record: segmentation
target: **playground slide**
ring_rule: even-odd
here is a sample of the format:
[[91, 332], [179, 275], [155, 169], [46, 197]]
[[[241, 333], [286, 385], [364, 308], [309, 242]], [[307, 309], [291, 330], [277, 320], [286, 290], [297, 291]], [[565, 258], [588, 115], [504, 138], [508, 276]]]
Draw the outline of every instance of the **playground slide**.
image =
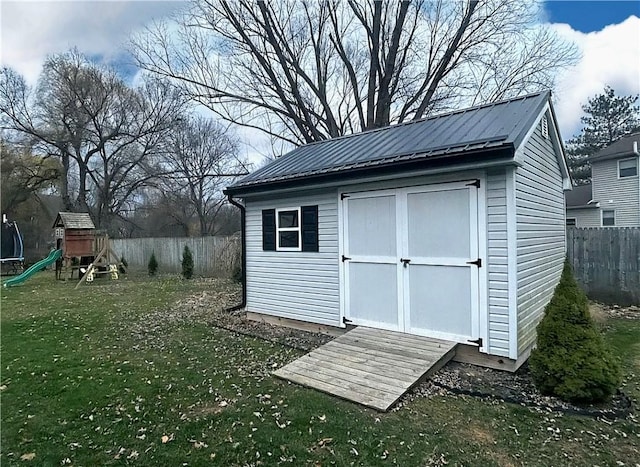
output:
[[56, 262], [62, 255], [62, 250], [53, 250], [46, 259], [41, 260], [34, 264], [21, 274], [4, 282], [2, 286], [6, 287], [21, 284], [30, 277], [45, 267], [49, 266]]

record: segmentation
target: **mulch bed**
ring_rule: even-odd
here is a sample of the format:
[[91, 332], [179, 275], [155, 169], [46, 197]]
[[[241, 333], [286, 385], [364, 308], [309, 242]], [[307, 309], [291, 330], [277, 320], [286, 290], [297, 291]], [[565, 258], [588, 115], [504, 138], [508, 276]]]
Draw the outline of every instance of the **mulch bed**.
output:
[[508, 402], [532, 408], [536, 410], [570, 413], [610, 419], [633, 417], [634, 401], [625, 394], [619, 391], [610, 401], [599, 405], [590, 405], [580, 406], [565, 402], [555, 397], [542, 395], [536, 388], [526, 365], [514, 373], [455, 362], [450, 362], [428, 380], [419, 384], [403, 397], [397, 406], [400, 407], [417, 398], [448, 394], [465, 395], [496, 401]]

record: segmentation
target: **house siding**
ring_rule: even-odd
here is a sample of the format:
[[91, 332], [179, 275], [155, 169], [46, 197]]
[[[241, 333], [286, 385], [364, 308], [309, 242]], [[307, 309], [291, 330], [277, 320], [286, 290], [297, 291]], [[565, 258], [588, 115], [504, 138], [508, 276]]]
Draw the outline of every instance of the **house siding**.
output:
[[551, 141], [543, 137], [539, 125], [524, 146], [523, 165], [516, 170], [516, 191], [515, 195], [516, 207], [517, 237], [516, 241], [517, 263], [517, 346], [519, 355], [536, 341], [536, 327], [543, 314], [544, 308], [551, 298], [560, 277], [566, 252], [564, 195], [561, 172]]
[[[245, 198], [246, 212], [246, 276], [247, 310], [285, 318], [336, 326], [340, 324], [340, 300], [338, 246], [338, 198], [336, 190], [328, 190], [315, 194], [293, 194], [276, 198]], [[302, 206], [318, 204], [318, 222], [319, 252], [262, 251], [262, 210]]]
[[585, 208], [581, 209], [568, 209], [566, 215], [567, 218], [576, 218], [576, 223], [575, 227], [580, 228], [601, 227], [601, 217], [600, 210], [596, 208]]
[[487, 208], [487, 247], [488, 287], [488, 353], [493, 355], [508, 356], [509, 352], [510, 336], [509, 332], [508, 273], [507, 220], [507, 209], [506, 176], [505, 170], [494, 172], [488, 172], [487, 177], [486, 204]]
[[593, 196], [594, 200], [598, 201], [601, 209], [598, 213], [598, 221], [596, 226], [601, 226], [601, 210], [615, 209], [615, 217], [616, 227], [629, 227], [640, 226], [640, 182], [638, 176], [618, 179], [618, 159], [609, 160], [592, 163], [592, 178]]

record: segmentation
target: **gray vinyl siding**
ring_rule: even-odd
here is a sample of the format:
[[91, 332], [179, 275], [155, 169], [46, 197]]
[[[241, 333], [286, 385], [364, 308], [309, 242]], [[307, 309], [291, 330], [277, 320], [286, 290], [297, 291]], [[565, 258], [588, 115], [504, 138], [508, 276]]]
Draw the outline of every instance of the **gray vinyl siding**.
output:
[[[615, 221], [617, 227], [629, 227], [640, 226], [640, 188], [638, 176], [632, 177], [618, 178], [618, 159], [595, 162], [592, 165], [592, 177], [593, 199], [599, 202], [601, 210], [607, 210], [611, 209], [615, 210]], [[600, 212], [597, 226], [601, 226]]]
[[[338, 246], [338, 198], [336, 190], [329, 190], [319, 194], [293, 195], [271, 199], [245, 199], [246, 207], [247, 311], [327, 325], [339, 326], [340, 304]], [[303, 206], [318, 204], [319, 252], [262, 251], [262, 210]]]
[[504, 169], [498, 172], [488, 172], [487, 177], [486, 203], [487, 207], [487, 239], [488, 295], [488, 354], [504, 356], [509, 356], [509, 315], [508, 292], [508, 268], [507, 259], [508, 255], [507, 240], [507, 210], [506, 177]]
[[523, 165], [516, 170], [517, 264], [517, 319], [518, 351], [519, 355], [536, 341], [536, 327], [544, 312], [544, 308], [551, 298], [560, 277], [566, 252], [565, 241], [565, 205], [561, 171], [551, 141], [543, 137], [539, 125], [525, 146]]
[[574, 227], [581, 228], [601, 227], [601, 217], [600, 210], [596, 208], [581, 208], [579, 209], [571, 209], [567, 210], [566, 217], [569, 218], [576, 218], [576, 226]]

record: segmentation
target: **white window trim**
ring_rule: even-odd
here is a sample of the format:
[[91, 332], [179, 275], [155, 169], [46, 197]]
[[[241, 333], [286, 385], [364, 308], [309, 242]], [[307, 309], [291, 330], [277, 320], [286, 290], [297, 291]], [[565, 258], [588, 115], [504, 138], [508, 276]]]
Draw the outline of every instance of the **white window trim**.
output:
[[[567, 217], [566, 220], [565, 225], [568, 227], [577, 227], [577, 218], [571, 217]], [[575, 223], [571, 225], [567, 223], [571, 220], [575, 221], [573, 222]]]
[[[617, 162], [617, 171], [618, 179], [637, 178], [640, 171], [640, 169], [637, 157], [630, 157], [632, 158], [619, 159]], [[621, 177], [620, 172], [620, 166], [621, 162], [625, 162], [627, 161], [634, 161], [636, 164], [636, 175], [628, 176]]]
[[[616, 210], [614, 209], [602, 209], [601, 212], [601, 226], [606, 228], [607, 227], [611, 228], [612, 227], [616, 227]], [[605, 211], [610, 212], [608, 211], [613, 212], [614, 225], [604, 225], [604, 221], [603, 223], [604, 217], [604, 213]]]
[[[302, 222], [301, 213], [301, 207], [292, 207], [288, 208], [280, 208], [276, 209], [276, 251], [302, 251], [302, 238], [301, 233], [302, 229], [301, 226]], [[281, 228], [279, 225], [279, 212], [287, 212], [289, 211], [297, 211], [298, 215], [298, 227], [285, 227]], [[298, 247], [280, 247], [280, 232], [295, 232], [296, 230], [298, 233]]]

